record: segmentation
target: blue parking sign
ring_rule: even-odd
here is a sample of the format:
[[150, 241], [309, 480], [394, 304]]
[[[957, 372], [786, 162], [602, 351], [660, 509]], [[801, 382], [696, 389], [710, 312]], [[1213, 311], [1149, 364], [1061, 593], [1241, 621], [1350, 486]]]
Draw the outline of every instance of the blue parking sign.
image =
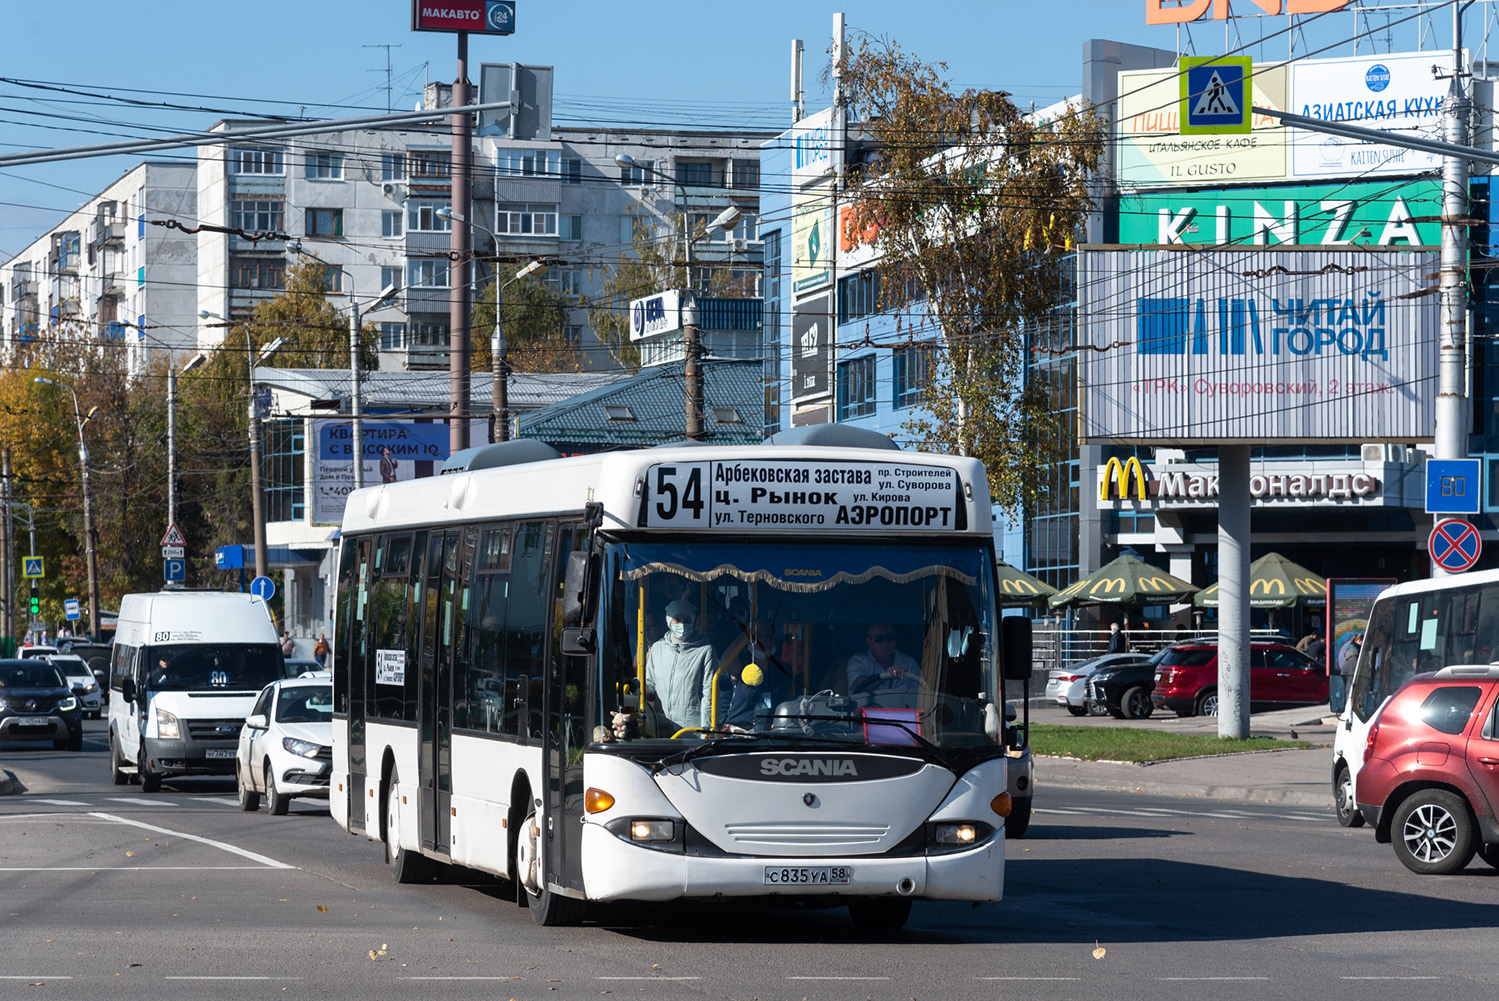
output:
[[181, 582], [185, 580], [186, 559], [164, 559], [164, 582]]

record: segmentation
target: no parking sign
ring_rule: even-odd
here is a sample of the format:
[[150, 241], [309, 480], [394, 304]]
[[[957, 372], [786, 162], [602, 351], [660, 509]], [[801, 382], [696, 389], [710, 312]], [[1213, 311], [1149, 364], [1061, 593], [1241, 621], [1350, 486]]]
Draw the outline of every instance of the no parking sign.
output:
[[1449, 572], [1458, 573], [1470, 569], [1477, 561], [1481, 553], [1481, 540], [1474, 526], [1460, 519], [1445, 519], [1437, 523], [1432, 530], [1428, 544], [1430, 556], [1436, 564]]

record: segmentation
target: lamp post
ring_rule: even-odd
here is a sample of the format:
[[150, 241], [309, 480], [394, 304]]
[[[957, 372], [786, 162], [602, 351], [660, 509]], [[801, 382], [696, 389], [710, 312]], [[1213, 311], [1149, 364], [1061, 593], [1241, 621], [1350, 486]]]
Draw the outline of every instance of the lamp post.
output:
[[73, 398], [78, 437], [83, 496], [89, 607], [89, 625], [91, 638], [97, 636], [99, 599], [96, 554], [89, 465], [89, 454], [83, 431], [86, 421], [94, 416], [98, 408], [91, 409], [87, 417], [83, 416], [75, 389], [69, 384], [38, 376], [33, 379], [37, 383], [67, 389]]
[[[683, 325], [685, 404], [685, 439], [700, 440], [704, 437], [704, 392], [700, 356], [700, 340], [694, 311]], [[652, 165], [636, 160], [627, 153], [615, 155], [615, 161], [623, 166], [636, 168], [672, 183], [680, 194], [682, 205], [684, 256], [687, 275], [688, 296], [693, 296], [692, 245], [695, 239], [688, 221], [686, 188], [678, 178], [664, 174]], [[708, 224], [705, 234], [717, 229], [729, 230], [739, 223], [742, 213], [731, 205], [724, 210]]]
[[[339, 271], [344, 277], [350, 304], [349, 327], [351, 388], [351, 433], [353, 453], [354, 490], [363, 489], [362, 391], [360, 361], [361, 309], [355, 297], [352, 276], [344, 267], [323, 260], [296, 240], [287, 243], [287, 250], [294, 255], [306, 256], [328, 268]], [[386, 288], [365, 308], [365, 312], [374, 312], [389, 303], [399, 292], [399, 286], [392, 285]]]
[[[508, 375], [508, 342], [502, 319], [503, 291], [516, 281], [530, 277], [540, 278], [548, 272], [548, 266], [539, 260], [532, 260], [516, 272], [514, 277], [497, 287], [495, 323], [491, 338], [493, 381], [492, 404], [496, 441], [509, 441]], [[488, 234], [494, 242], [496, 250], [496, 276], [499, 270], [499, 238], [493, 231], [474, 220], [469, 220], [447, 208], [441, 208], [436, 214], [482, 230]], [[475, 268], [474, 280], [478, 281]]]

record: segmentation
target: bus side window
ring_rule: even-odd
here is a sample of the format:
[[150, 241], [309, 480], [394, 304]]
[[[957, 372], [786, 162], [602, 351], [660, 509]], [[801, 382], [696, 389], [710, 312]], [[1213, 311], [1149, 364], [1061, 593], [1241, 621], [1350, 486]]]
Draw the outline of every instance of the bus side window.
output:
[[1473, 642], [1473, 662], [1481, 664], [1492, 663], [1499, 659], [1499, 589], [1487, 588], [1477, 591], [1478, 607]]

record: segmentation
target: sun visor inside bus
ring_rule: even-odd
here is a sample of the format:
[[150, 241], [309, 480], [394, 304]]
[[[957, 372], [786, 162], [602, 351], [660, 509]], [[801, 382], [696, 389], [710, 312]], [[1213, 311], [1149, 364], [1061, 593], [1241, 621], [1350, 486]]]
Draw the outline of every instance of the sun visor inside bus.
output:
[[636, 550], [626, 546], [627, 558], [620, 578], [635, 581], [663, 572], [700, 583], [722, 578], [766, 584], [778, 590], [799, 593], [813, 593], [835, 589], [838, 585], [865, 583], [878, 578], [899, 584], [940, 575], [973, 587], [978, 578], [977, 554], [922, 549], [796, 546], [770, 545], [752, 547], [699, 545], [690, 549], [652, 545]]
[[517, 439], [509, 441], [482, 445], [454, 452], [443, 464], [437, 475], [442, 475], [563, 458], [561, 453], [543, 442], [533, 439]]
[[900, 450], [899, 444], [886, 435], [876, 431], [842, 424], [821, 424], [792, 428], [779, 432], [768, 439], [768, 444], [783, 445]]

